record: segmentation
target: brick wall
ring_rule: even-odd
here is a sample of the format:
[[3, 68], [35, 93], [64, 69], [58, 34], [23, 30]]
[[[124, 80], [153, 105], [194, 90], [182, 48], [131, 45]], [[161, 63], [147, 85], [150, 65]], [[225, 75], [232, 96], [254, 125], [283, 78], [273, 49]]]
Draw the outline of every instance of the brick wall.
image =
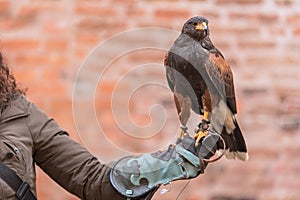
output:
[[[238, 119], [243, 131], [249, 148], [250, 160], [246, 163], [224, 159], [209, 166], [204, 175], [190, 182], [180, 199], [215, 199], [298, 199], [300, 183], [299, 141], [300, 143], [300, 91], [299, 87], [300, 73], [300, 0], [198, 0], [189, 1], [127, 0], [29, 1], [14, 1], [0, 0], [0, 47], [19, 82], [28, 89], [28, 97], [53, 117], [70, 133], [71, 137], [87, 146], [89, 150], [105, 162], [127, 154], [149, 152], [162, 147], [173, 141], [179, 125], [171, 93], [166, 88], [162, 63], [166, 49], [172, 44], [185, 20], [192, 16], [203, 15], [210, 19], [211, 38], [230, 63], [234, 72], [236, 93], [238, 102]], [[38, 169], [38, 195], [40, 199], [78, 199], [63, 190]], [[156, 195], [154, 199], [175, 199], [186, 182], [173, 183], [173, 190], [164, 196]], [[132, 30], [140, 27], [157, 27], [153, 28]], [[193, 122], [197, 123], [197, 117], [193, 117]]]

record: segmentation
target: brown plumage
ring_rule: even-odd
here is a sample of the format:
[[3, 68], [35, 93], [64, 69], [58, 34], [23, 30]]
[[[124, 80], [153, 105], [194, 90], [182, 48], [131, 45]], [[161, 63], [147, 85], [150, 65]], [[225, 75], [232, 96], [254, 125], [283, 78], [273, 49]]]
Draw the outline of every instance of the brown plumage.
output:
[[[235, 94], [233, 80], [233, 75], [230, 67], [219, 50], [214, 46], [209, 37], [208, 20], [203, 17], [193, 17], [186, 22], [182, 28], [182, 32], [166, 55], [164, 62], [166, 69], [167, 80], [170, 88], [174, 93], [174, 99], [178, 113], [181, 125], [182, 133], [187, 131], [186, 125], [189, 118], [191, 108], [196, 114], [204, 115], [202, 123], [200, 124], [202, 128], [209, 124], [209, 128], [221, 134], [226, 144], [227, 152], [224, 154], [229, 158], [236, 158], [247, 161], [248, 157], [246, 145], [240, 129], [235, 118], [237, 112]], [[219, 143], [218, 147], [223, 149], [223, 144]]]

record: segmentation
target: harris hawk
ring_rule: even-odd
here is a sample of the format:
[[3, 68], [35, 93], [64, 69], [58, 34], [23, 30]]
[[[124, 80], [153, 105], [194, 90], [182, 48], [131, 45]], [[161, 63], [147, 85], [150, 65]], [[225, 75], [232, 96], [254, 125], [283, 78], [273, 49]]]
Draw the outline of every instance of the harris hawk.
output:
[[202, 119], [195, 131], [196, 133], [194, 137], [197, 145], [201, 138], [207, 135], [209, 130], [213, 130], [220, 134], [225, 143], [218, 142], [218, 149], [223, 149], [225, 144], [225, 156], [228, 158], [244, 160], [248, 159], [247, 147], [240, 128], [235, 117], [237, 113], [236, 103], [232, 71], [229, 65], [225, 60], [222, 54], [213, 44], [209, 36], [208, 20], [204, 17], [198, 16], [189, 19], [183, 26], [181, 33], [167, 53], [164, 62], [168, 84], [174, 95], [174, 99], [180, 122], [180, 130], [179, 141], [184, 134], [188, 134], [186, 125], [191, 113], [190, 108], [197, 114], [203, 115]]

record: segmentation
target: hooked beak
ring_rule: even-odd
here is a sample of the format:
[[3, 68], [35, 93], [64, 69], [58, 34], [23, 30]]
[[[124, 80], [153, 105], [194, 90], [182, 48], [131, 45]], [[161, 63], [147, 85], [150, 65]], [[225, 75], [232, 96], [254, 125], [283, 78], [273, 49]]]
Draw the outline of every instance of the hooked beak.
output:
[[195, 27], [196, 30], [207, 30], [208, 28], [207, 24], [205, 22], [201, 22], [203, 23], [199, 24], [196, 26]]

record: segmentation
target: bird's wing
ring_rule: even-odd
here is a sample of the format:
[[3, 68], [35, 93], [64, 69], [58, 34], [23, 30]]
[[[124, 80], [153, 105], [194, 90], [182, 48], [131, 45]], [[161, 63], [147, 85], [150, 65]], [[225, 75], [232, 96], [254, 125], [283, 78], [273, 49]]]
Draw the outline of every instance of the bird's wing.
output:
[[171, 69], [168, 57], [168, 55], [167, 53], [164, 60], [164, 64], [166, 69], [166, 76], [169, 87], [171, 90], [172, 91], [174, 92], [175, 81], [174, 74], [174, 70]]
[[229, 65], [222, 56], [214, 53], [209, 53], [209, 58], [205, 65], [206, 70], [209, 77], [211, 81], [213, 86], [215, 87], [222, 98], [226, 99], [227, 105], [229, 107], [233, 114], [237, 114], [236, 104], [235, 93], [234, 89], [233, 76], [231, 69]]

